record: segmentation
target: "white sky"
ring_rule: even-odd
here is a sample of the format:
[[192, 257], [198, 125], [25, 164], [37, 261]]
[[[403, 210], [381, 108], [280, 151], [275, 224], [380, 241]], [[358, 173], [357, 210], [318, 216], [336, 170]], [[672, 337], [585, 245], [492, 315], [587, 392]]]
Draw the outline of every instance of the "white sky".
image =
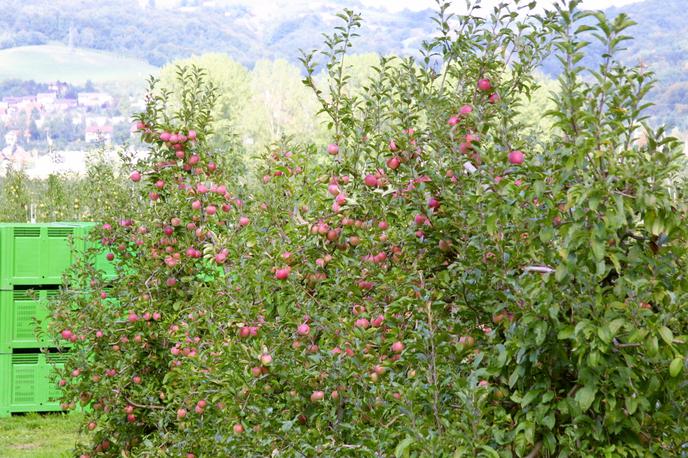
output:
[[[416, 11], [429, 8], [436, 9], [436, 2], [433, 0], [361, 0], [365, 5], [377, 7], [383, 7], [389, 10], [396, 11], [403, 9], [408, 9]], [[642, 0], [583, 0], [583, 7], [590, 9], [603, 9], [612, 6], [620, 6], [638, 2]], [[491, 6], [503, 0], [483, 0], [483, 8]], [[537, 2], [543, 6], [551, 6], [556, 0], [541, 0]], [[463, 5], [463, 0], [456, 0], [452, 2], [454, 6]]]

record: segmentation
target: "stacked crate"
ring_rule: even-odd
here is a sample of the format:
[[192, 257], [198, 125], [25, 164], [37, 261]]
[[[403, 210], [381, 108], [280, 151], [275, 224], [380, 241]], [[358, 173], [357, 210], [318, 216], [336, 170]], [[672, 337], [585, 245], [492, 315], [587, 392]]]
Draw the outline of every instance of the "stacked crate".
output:
[[94, 225], [77, 223], [19, 224], [0, 224], [0, 417], [7, 416], [14, 412], [54, 411], [61, 409], [57, 399], [59, 395], [53, 367], [63, 364], [65, 355], [54, 350], [57, 344], [44, 333], [36, 333], [36, 320], [40, 320], [44, 331], [49, 316], [48, 301], [58, 293], [64, 271], [71, 265], [77, 252], [84, 250], [86, 233]]

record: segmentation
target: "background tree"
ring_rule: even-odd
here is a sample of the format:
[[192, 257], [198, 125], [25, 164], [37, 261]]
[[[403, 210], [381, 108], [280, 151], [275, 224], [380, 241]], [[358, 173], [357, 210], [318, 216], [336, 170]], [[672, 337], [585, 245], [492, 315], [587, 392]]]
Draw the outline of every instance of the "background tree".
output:
[[17, 222], [24, 223], [29, 221], [30, 213], [29, 215], [31, 200], [29, 193], [30, 185], [30, 180], [24, 171], [20, 170], [16, 170], [8, 165], [4, 179], [2, 181], [2, 200], [3, 204], [0, 210], [0, 220], [4, 222]]

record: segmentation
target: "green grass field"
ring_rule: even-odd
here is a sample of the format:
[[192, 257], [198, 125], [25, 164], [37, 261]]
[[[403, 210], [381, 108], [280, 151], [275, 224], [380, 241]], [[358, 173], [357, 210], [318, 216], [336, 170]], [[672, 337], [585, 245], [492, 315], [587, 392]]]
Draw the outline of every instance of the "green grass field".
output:
[[78, 436], [79, 423], [83, 418], [78, 414], [55, 414], [35, 414], [17, 415], [10, 418], [0, 419], [0, 455], [4, 458], [52, 458], [71, 457], [70, 453]]
[[40, 82], [48, 82], [58, 80], [76, 84], [83, 84], [87, 79], [94, 82], [115, 81], [143, 81], [148, 75], [158, 73], [158, 68], [150, 65], [144, 61], [131, 58], [120, 57], [112, 53], [78, 48], [70, 49], [66, 45], [53, 45], [26, 46], [0, 50], [0, 80], [13, 79], [34, 80]]

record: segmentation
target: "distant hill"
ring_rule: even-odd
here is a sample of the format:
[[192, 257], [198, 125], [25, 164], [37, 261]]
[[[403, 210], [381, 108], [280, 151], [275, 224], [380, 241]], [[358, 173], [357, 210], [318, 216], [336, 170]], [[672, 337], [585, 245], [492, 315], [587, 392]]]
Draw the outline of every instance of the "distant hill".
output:
[[[360, 0], [274, 0], [268, 1], [230, 0], [104, 0], [96, 2], [89, 0], [4, 0], [3, 13], [0, 17], [0, 48], [14, 48], [27, 45], [43, 45], [56, 41], [76, 47], [98, 49], [143, 60], [154, 66], [161, 66], [175, 59], [208, 52], [224, 52], [250, 68], [259, 59], [285, 58], [297, 62], [299, 48], [310, 49], [321, 45], [323, 32], [330, 32], [339, 21], [334, 15], [346, 7], [364, 14], [364, 27], [355, 45], [355, 52], [377, 52], [381, 54], [408, 54], [417, 50], [422, 39], [433, 35], [435, 24], [429, 19], [434, 13], [430, 10], [415, 12], [407, 10], [395, 12], [365, 6]], [[636, 37], [625, 57], [627, 63], [636, 64], [642, 60], [659, 78], [660, 84], [650, 97], [658, 104], [654, 109], [656, 120], [688, 130], [688, 0], [647, 0], [618, 8], [610, 8], [607, 12], [612, 15], [625, 11], [639, 24], [630, 31]], [[555, 76], [559, 68], [553, 60], [543, 68], [549, 76]], [[130, 61], [125, 61], [110, 67], [114, 71], [120, 68], [127, 75]], [[601, 49], [590, 47], [590, 63], [601, 54]], [[0, 80], [8, 70], [5, 61], [0, 60]], [[39, 55], [32, 59], [38, 66], [44, 58]], [[152, 67], [141, 67], [142, 74], [150, 72]], [[11, 70], [15, 78], [22, 64]], [[25, 70], [28, 78], [33, 76], [31, 70]], [[56, 66], [46, 64], [49, 69], [56, 70]]]
[[[241, 63], [250, 67], [258, 59], [280, 57], [296, 61], [299, 55], [298, 48], [308, 49], [321, 44], [323, 32], [329, 32], [339, 21], [335, 15], [345, 7], [366, 12], [366, 29], [357, 49], [359, 52], [404, 53], [416, 48], [432, 26], [428, 18], [430, 12], [412, 12], [390, 13], [385, 10], [364, 7], [358, 0], [309, 1], [305, 0], [272, 0], [268, 2], [253, 2], [249, 0], [185, 1], [165, 1], [106, 0], [97, 2], [81, 0], [5, 0], [0, 18], [0, 48], [45, 44], [53, 40], [79, 47], [111, 51], [143, 59], [155, 66], [161, 66], [172, 60], [206, 52], [225, 52]], [[149, 7], [150, 3], [176, 6], [172, 8]]]
[[[622, 43], [626, 49], [621, 55], [622, 60], [629, 65], [646, 65], [648, 70], [653, 71], [658, 82], [655, 88], [650, 92], [649, 98], [656, 105], [650, 109], [654, 123], [660, 123], [679, 128], [684, 131], [688, 130], [688, 33], [688, 0], [645, 0], [640, 2], [604, 10], [609, 17], [613, 17], [623, 12], [629, 15], [637, 24], [626, 31], [635, 39]], [[588, 65], [600, 65], [604, 49], [590, 36], [591, 45], [586, 48], [586, 56], [582, 63]], [[549, 59], [543, 66], [544, 73], [554, 78], [559, 71], [560, 66], [556, 59]]]
[[31, 80], [39, 82], [48, 82], [58, 80], [76, 84], [82, 84], [89, 80], [93, 82], [120, 81], [141, 81], [151, 74], [157, 72], [157, 68], [140, 59], [123, 57], [110, 52], [88, 50], [68, 47], [64, 45], [36, 45], [0, 50], [0, 81], [11, 79]]
[[628, 43], [628, 50], [626, 54], [629, 64], [643, 62], [655, 73], [659, 83], [650, 95], [656, 105], [651, 112], [657, 117], [656, 121], [668, 123], [679, 127], [684, 131], [688, 129], [688, 0], [646, 0], [620, 8], [611, 8], [606, 12], [611, 16], [623, 11], [639, 24], [630, 29], [630, 33], [635, 37], [634, 41]]

